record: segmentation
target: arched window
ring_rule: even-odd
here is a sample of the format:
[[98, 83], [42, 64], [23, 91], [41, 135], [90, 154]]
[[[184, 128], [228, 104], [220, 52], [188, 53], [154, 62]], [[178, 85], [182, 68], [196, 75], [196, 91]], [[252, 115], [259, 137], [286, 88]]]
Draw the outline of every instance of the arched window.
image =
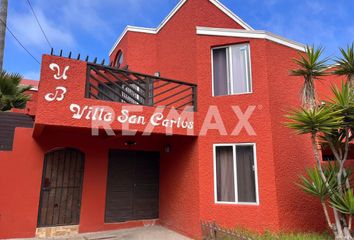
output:
[[115, 67], [119, 67], [123, 62], [123, 52], [120, 50], [119, 50], [116, 56], [116, 58], [114, 64]]

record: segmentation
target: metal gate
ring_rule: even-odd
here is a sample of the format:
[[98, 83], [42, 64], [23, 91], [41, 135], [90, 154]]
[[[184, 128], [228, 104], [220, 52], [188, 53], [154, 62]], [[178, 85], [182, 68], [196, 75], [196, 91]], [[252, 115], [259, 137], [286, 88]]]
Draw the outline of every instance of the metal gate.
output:
[[74, 149], [65, 148], [52, 151], [45, 155], [42, 181], [41, 188], [40, 203], [38, 217], [38, 227], [72, 225], [80, 224], [79, 223], [83, 175], [84, 169], [84, 153]]

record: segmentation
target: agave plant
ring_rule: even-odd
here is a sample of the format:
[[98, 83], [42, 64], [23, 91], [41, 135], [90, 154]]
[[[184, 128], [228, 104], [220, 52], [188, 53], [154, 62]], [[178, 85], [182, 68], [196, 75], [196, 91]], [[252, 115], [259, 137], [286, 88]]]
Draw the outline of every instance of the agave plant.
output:
[[10, 74], [5, 71], [1, 71], [0, 74], [0, 111], [8, 111], [12, 109], [13, 108], [17, 108], [21, 109], [25, 108], [26, 104], [26, 102], [30, 99], [29, 95], [25, 94], [25, 92], [29, 90], [33, 86], [20, 86], [20, 84], [22, 77], [18, 74]]
[[343, 75], [347, 76], [348, 82], [350, 86], [350, 87], [354, 87], [354, 43], [350, 44], [352, 45], [348, 45], [346, 49], [340, 48], [340, 51], [342, 55], [341, 57], [336, 59], [335, 61], [338, 65], [334, 73], [338, 75]]
[[317, 103], [317, 99], [315, 89], [315, 79], [319, 79], [322, 76], [326, 75], [326, 71], [325, 71], [328, 67], [327, 62], [329, 58], [322, 58], [321, 55], [323, 54], [324, 48], [322, 47], [315, 48], [315, 47], [306, 46], [305, 54], [300, 54], [300, 59], [294, 59], [294, 61], [298, 67], [298, 69], [291, 70], [290, 74], [294, 76], [302, 76], [304, 79], [304, 83], [302, 88], [301, 97], [302, 106], [305, 108], [314, 108]]

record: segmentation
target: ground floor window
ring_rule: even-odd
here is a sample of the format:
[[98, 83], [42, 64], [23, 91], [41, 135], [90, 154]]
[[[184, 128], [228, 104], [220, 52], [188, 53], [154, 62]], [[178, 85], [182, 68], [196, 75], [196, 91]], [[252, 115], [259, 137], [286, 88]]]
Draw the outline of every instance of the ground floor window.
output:
[[215, 203], [245, 203], [258, 204], [258, 194], [257, 171], [255, 144], [251, 143], [244, 143], [240, 144], [214, 144], [214, 169]]

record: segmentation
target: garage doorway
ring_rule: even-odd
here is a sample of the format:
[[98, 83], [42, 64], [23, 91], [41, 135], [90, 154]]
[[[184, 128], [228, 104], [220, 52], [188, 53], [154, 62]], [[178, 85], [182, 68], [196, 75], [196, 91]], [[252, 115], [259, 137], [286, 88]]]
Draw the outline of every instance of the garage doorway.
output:
[[159, 161], [160, 157], [158, 152], [133, 151], [115, 150], [110, 150], [109, 157], [106, 198], [105, 223], [121, 222], [134, 220], [153, 219], [157, 219], [159, 216]]

